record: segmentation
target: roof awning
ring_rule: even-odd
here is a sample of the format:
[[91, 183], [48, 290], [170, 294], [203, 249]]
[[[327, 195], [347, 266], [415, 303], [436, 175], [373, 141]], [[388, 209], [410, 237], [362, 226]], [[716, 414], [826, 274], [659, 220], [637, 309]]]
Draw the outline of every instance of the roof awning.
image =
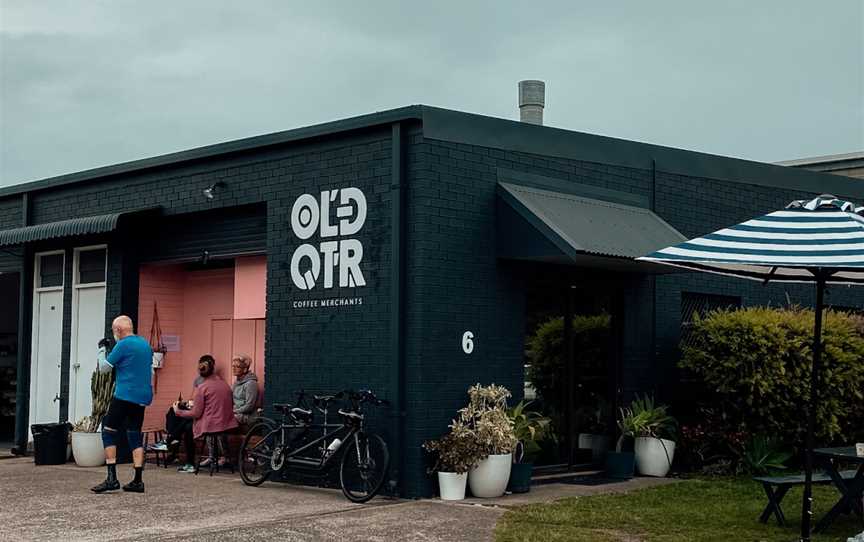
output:
[[498, 183], [498, 256], [504, 258], [558, 263], [626, 272], [657, 273], [670, 272], [662, 266], [635, 261], [635, 258], [667, 246], [687, 240], [684, 236], [649, 209], [583, 197], [566, 193], [507, 183]]
[[116, 229], [121, 216], [143, 211], [124, 212], [78, 218], [6, 230], [0, 230], [0, 246], [18, 245], [38, 241], [66, 237], [110, 232]]

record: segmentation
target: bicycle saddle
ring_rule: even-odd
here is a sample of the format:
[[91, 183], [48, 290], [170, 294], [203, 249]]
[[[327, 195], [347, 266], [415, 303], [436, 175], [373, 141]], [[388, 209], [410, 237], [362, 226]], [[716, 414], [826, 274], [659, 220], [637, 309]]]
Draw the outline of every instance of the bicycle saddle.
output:
[[316, 402], [324, 403], [328, 403], [332, 401], [337, 398], [337, 396], [331, 395], [314, 395], [313, 398]]

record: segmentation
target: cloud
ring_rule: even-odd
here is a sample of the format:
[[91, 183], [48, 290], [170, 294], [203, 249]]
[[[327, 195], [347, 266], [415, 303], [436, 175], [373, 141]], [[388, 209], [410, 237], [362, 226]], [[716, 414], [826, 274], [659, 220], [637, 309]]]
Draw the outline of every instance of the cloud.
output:
[[527, 77], [547, 80], [547, 122], [559, 127], [767, 161], [864, 149], [864, 44], [862, 40], [862, 5], [856, 0], [834, 2], [830, 10], [811, 2], [620, 2], [610, 3], [438, 2], [426, 4], [399, 2], [203, 2], [35, 2], [6, 0], [0, 7], [0, 186], [414, 103], [424, 103], [507, 118], [516, 118], [516, 82]]

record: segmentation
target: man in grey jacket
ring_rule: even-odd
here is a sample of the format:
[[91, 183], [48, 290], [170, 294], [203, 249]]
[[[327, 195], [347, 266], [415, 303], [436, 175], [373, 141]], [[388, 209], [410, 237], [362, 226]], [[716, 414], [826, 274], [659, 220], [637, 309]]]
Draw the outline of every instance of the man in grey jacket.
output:
[[250, 356], [246, 354], [237, 354], [232, 359], [232, 372], [236, 379], [232, 389], [233, 393], [233, 410], [235, 417], [240, 424], [248, 424], [255, 416], [256, 410], [258, 406], [258, 380], [256, 374], [250, 371], [252, 360]]

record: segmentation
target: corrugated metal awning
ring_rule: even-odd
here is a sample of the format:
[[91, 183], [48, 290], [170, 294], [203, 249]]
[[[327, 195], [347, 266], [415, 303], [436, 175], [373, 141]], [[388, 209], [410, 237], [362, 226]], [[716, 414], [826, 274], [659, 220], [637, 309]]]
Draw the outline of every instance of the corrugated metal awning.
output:
[[0, 231], [0, 246], [18, 245], [38, 241], [73, 236], [103, 233], [114, 231], [117, 227], [120, 217], [132, 213], [114, 213], [102, 215], [84, 217]]
[[647, 253], [686, 240], [684, 236], [649, 209], [589, 198], [572, 194], [501, 182], [499, 186], [498, 248], [500, 257], [573, 264], [589, 267], [638, 272], [665, 272], [660, 265], [651, 266], [634, 259]]

